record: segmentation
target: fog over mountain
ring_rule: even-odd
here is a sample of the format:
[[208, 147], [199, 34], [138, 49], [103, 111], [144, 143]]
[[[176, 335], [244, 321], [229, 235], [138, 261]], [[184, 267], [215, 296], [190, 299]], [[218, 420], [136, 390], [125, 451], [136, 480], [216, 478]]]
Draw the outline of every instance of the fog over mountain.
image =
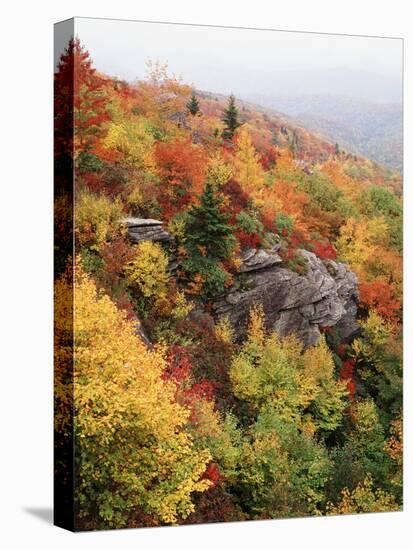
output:
[[[258, 94], [251, 91], [254, 96], [289, 96], [293, 98], [309, 95], [316, 96], [320, 94], [334, 96], [334, 95], [355, 98], [373, 103], [402, 103], [402, 89], [400, 80], [391, 77], [361, 70], [354, 70], [347, 67], [329, 67], [321, 70], [281, 71], [273, 75], [265, 75], [261, 76], [262, 84], [261, 89], [266, 89], [266, 93]], [[250, 83], [249, 89], [253, 90], [256, 81]]]
[[149, 59], [167, 62], [171, 72], [182, 76], [185, 81], [194, 83], [197, 88], [223, 93], [250, 94], [311, 94], [325, 93], [347, 95], [377, 102], [400, 102], [402, 90], [402, 39], [343, 35], [174, 24], [76, 18], [76, 33], [89, 50], [97, 68], [106, 73], [130, 81], [144, 76], [146, 70], [145, 62]]
[[316, 131], [349, 151], [367, 156], [390, 167], [401, 169], [402, 159], [402, 91], [403, 43], [401, 39], [390, 38], [310, 33], [190, 25], [81, 18], [76, 18], [76, 33], [89, 51], [98, 70], [129, 82], [145, 77], [147, 59], [167, 63], [169, 72], [180, 76], [196, 89], [225, 94], [233, 93], [239, 98], [267, 106], [296, 119], [311, 130]]
[[337, 142], [340, 147], [353, 153], [365, 156], [394, 169], [402, 171], [402, 154], [403, 112], [401, 103], [376, 103], [358, 98], [331, 94], [275, 95], [267, 96], [260, 94], [251, 94], [248, 99], [262, 105], [267, 106], [292, 117], [301, 124], [309, 129], [317, 132], [331, 141]]

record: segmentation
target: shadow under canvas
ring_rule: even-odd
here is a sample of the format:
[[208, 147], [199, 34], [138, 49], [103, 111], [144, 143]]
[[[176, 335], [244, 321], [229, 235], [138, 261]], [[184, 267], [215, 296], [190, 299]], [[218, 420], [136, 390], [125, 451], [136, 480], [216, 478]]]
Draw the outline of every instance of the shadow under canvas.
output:
[[23, 509], [26, 513], [35, 517], [51, 525], [53, 524], [53, 509], [51, 508], [33, 507]]

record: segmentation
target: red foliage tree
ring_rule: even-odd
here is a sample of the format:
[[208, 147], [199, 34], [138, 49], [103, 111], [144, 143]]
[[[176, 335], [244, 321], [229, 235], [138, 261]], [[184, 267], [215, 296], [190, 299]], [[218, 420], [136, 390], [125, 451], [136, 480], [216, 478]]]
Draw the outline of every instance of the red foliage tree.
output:
[[232, 219], [242, 210], [247, 208], [249, 204], [250, 200], [249, 194], [245, 192], [240, 185], [235, 179], [231, 179], [225, 183], [222, 189], [223, 193], [229, 199], [227, 209], [230, 211]]
[[[232, 387], [229, 375], [229, 370], [234, 344], [223, 341], [216, 336], [213, 325], [212, 326], [206, 321], [192, 322], [194, 321], [184, 321], [179, 328], [179, 333], [186, 336], [187, 338], [189, 334], [193, 342], [190, 348], [191, 360], [193, 365], [192, 376], [196, 383], [207, 381], [211, 383], [215, 403], [218, 409], [225, 409], [229, 406], [235, 406], [237, 404], [232, 392]], [[202, 385], [202, 392], [205, 393], [205, 385]]]
[[199, 422], [197, 407], [198, 402], [204, 399], [210, 401], [214, 401], [215, 391], [215, 386], [212, 381], [204, 379], [194, 383], [193, 375], [191, 376], [193, 369], [191, 353], [185, 348], [179, 345], [172, 345], [169, 349], [167, 355], [168, 366], [163, 373], [163, 378], [172, 381], [176, 386], [176, 397], [178, 402], [187, 407], [190, 411], [189, 421], [196, 426]]
[[72, 131], [74, 131], [76, 153], [89, 151], [101, 133], [101, 124], [110, 118], [106, 109], [107, 100], [104, 94], [105, 81], [97, 75], [88, 52], [81, 44], [78, 38], [72, 38], [60, 58], [54, 78], [55, 116], [55, 134], [56, 154], [66, 153], [73, 143]]
[[122, 276], [125, 265], [134, 258], [135, 253], [130, 244], [123, 236], [119, 235], [111, 241], [106, 243], [102, 246], [101, 255], [105, 263], [105, 269], [109, 274], [113, 275]]
[[313, 246], [313, 252], [320, 258], [324, 260], [330, 259], [331, 260], [335, 260], [337, 256], [336, 250], [331, 243], [327, 242], [314, 241], [310, 241]]
[[237, 521], [245, 519], [245, 515], [235, 503], [235, 498], [224, 490], [222, 483], [218, 483], [216, 486], [203, 493], [196, 497], [196, 504], [195, 511], [182, 523], [189, 524], [193, 524], [217, 522]]
[[217, 484], [221, 478], [220, 472], [218, 467], [216, 463], [211, 462], [202, 476], [203, 479], [207, 479], [211, 481], [213, 485], [212, 484], [213, 487], [217, 485]]
[[163, 374], [164, 379], [170, 380], [178, 385], [187, 380], [193, 367], [191, 363], [191, 355], [185, 348], [179, 345], [173, 345], [168, 349], [167, 358], [168, 365]]
[[348, 359], [343, 362], [343, 366], [340, 370], [340, 379], [347, 381], [347, 389], [349, 393], [350, 399], [354, 399], [355, 389], [355, 385], [353, 377], [354, 373], [355, 363], [355, 359]]
[[277, 151], [275, 147], [270, 145], [271, 146], [267, 146], [263, 152], [262, 150], [260, 157], [260, 161], [262, 166], [265, 170], [269, 170], [275, 167], [277, 159]]
[[77, 38], [68, 45], [73, 58], [74, 96], [73, 100], [74, 108], [74, 120], [75, 142], [76, 152], [89, 151], [102, 133], [101, 125], [110, 118], [106, 108], [107, 100], [104, 93], [105, 81], [97, 75], [92, 63], [89, 53], [80, 43], [79, 39]]
[[237, 230], [235, 235], [241, 246], [241, 248], [257, 248], [261, 244], [261, 240], [260, 236], [256, 233], [248, 233], [242, 230]]
[[74, 71], [74, 42], [72, 39], [61, 56], [56, 70], [54, 76], [54, 135], [55, 157], [59, 157], [68, 154], [73, 154], [73, 105], [74, 83], [73, 79]]
[[162, 208], [164, 218], [168, 220], [178, 213], [182, 211], [191, 204], [196, 196], [201, 193], [205, 179], [206, 171], [207, 159], [203, 149], [199, 146], [192, 144], [190, 138], [186, 139], [176, 139], [170, 142], [157, 142], [155, 152], [158, 171], [161, 181], [159, 192], [158, 201]]

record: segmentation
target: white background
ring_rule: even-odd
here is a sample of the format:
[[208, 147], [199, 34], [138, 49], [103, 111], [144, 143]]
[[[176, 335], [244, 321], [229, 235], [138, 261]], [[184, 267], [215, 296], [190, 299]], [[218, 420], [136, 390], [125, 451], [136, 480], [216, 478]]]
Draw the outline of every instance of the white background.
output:
[[73, 548], [151, 548], [252, 548], [383, 549], [412, 547], [407, 535], [412, 533], [412, 467], [411, 438], [407, 437], [405, 486], [406, 504], [403, 513], [297, 520], [285, 520], [218, 525], [72, 534], [51, 526], [52, 484], [52, 90], [53, 23], [77, 15], [270, 28], [405, 37], [405, 171], [406, 227], [405, 275], [406, 351], [405, 386], [406, 435], [412, 434], [412, 395], [411, 328], [412, 294], [409, 283], [412, 279], [410, 237], [412, 229], [411, 200], [412, 152], [413, 40], [409, 0], [286, 0], [282, 1], [200, 0], [152, 0], [148, 2], [121, 0], [56, 1], [26, 2], [16, 0], [2, 7], [0, 86], [1, 197], [0, 204], [0, 306], [1, 316], [0, 377], [1, 385], [0, 544], [4, 549], [25, 548], [60, 549]]

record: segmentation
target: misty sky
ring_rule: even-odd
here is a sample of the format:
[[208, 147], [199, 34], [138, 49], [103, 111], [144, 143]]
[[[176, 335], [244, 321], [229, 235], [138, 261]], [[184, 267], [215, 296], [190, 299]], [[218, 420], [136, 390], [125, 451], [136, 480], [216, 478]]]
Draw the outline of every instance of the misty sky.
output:
[[97, 70], [130, 81], [145, 77], [145, 61], [150, 59], [168, 63], [170, 72], [182, 76], [185, 81], [199, 89], [227, 94], [232, 93], [245, 98], [253, 95], [325, 93], [347, 95], [378, 102], [400, 102], [402, 95], [402, 39], [397, 39], [254, 30], [150, 23], [82, 18], [75, 18], [75, 32], [89, 51]]

